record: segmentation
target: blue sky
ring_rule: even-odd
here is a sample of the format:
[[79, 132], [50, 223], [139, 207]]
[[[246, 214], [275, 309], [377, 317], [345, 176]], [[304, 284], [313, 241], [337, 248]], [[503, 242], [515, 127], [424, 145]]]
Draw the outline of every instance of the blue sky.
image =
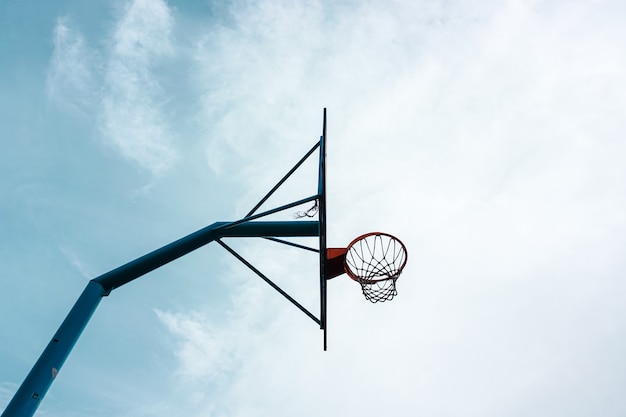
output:
[[[201, 2], [143, 0], [41, 2], [36, 5], [10, 0], [0, 3], [0, 223], [3, 237], [0, 241], [0, 407], [6, 404], [90, 279], [206, 225], [242, 217], [320, 137], [322, 108], [329, 109], [328, 189], [330, 246], [343, 246], [362, 233], [379, 230], [398, 235], [409, 248], [409, 263], [398, 283], [399, 296], [388, 304], [369, 305], [356, 284], [345, 277], [329, 282], [329, 351], [323, 353], [319, 328], [216, 245], [210, 245], [116, 291], [104, 299], [37, 412], [42, 416], [251, 416], [272, 415], [449, 416], [454, 415], [623, 416], [626, 412], [625, 316], [626, 185], [625, 5], [616, 1], [265, 1]], [[268, 242], [242, 241], [232, 245], [309, 308], [317, 305], [315, 258]], [[293, 201], [315, 193], [315, 166], [308, 164], [269, 204]]]

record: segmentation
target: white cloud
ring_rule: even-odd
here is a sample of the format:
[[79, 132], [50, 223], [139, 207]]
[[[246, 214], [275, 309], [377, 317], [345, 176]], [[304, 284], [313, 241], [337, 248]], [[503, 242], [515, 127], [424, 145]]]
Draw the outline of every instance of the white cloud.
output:
[[68, 18], [58, 18], [54, 30], [53, 44], [54, 48], [47, 79], [47, 94], [51, 100], [75, 112], [86, 114], [91, 110], [98, 95], [93, 72], [97, 63], [97, 56], [88, 47], [82, 34], [72, 27]]
[[[256, 282], [249, 282], [238, 286], [233, 297], [231, 310], [220, 317], [210, 317], [205, 313], [197, 311], [176, 312], [156, 311], [158, 317], [175, 341], [174, 355], [178, 363], [178, 367], [172, 376], [177, 388], [169, 402], [171, 407], [180, 410], [181, 405], [192, 415], [205, 413], [209, 409], [215, 409], [225, 406], [220, 396], [228, 391], [227, 387], [233, 384], [249, 357], [254, 355], [255, 346], [259, 346], [258, 339], [267, 339], [262, 335], [268, 331], [268, 324], [274, 321], [268, 319], [267, 307], [261, 304], [265, 298], [262, 292], [267, 292], [267, 288], [263, 288]], [[180, 393], [184, 393], [185, 404], [175, 404], [183, 400]]]
[[110, 37], [105, 40], [103, 51], [87, 44], [83, 35], [70, 25], [68, 17], [58, 19], [54, 33], [54, 50], [48, 74], [48, 95], [54, 101], [85, 115], [96, 114], [97, 124], [105, 144], [109, 145], [118, 153], [154, 174], [164, 173], [177, 159], [178, 153], [174, 145], [175, 135], [163, 108], [168, 96], [159, 83], [159, 72], [175, 54], [172, 44], [174, 19], [166, 3], [159, 0], [134, 0], [128, 2], [122, 11]]
[[105, 90], [102, 105], [100, 128], [107, 142], [123, 155], [156, 174], [163, 172], [176, 160], [177, 154], [172, 145], [173, 135], [165, 117], [160, 108], [160, 101], [164, 99], [164, 94], [156, 78], [155, 69], [162, 60], [172, 55], [171, 34], [174, 21], [166, 2], [155, 0], [136, 0], [129, 3], [119, 20], [112, 37], [112, 42], [104, 76]]
[[80, 273], [83, 277], [89, 279], [93, 278], [95, 274], [90, 266], [85, 264], [80, 258], [76, 251], [71, 248], [66, 246], [59, 247], [59, 249], [67, 259]]

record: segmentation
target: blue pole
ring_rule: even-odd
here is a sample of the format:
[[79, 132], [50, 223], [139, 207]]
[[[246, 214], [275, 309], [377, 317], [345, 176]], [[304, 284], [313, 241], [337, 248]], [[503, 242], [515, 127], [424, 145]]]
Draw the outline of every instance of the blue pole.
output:
[[217, 222], [158, 249], [98, 277], [94, 279], [102, 285], [107, 293], [143, 275], [199, 248], [217, 239], [225, 237], [289, 237], [318, 236], [319, 230], [317, 221], [249, 221], [244, 223], [230, 222]]
[[274, 237], [319, 236], [319, 224], [315, 221], [238, 221], [234, 222], [218, 222], [197, 231], [91, 280], [50, 342], [0, 417], [32, 417], [98, 305], [102, 297], [108, 295], [112, 290], [189, 253], [217, 239], [225, 237]]
[[104, 294], [104, 288], [96, 282], [90, 281], [59, 328], [2, 414], [2, 417], [15, 417], [32, 416], [35, 412], [92, 315]]

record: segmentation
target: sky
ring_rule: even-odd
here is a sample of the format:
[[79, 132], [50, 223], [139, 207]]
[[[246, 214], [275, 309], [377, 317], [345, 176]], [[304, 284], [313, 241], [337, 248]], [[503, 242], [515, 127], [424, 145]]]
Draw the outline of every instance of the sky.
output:
[[[242, 218], [320, 138], [323, 108], [328, 108], [328, 246], [341, 247], [370, 230], [391, 233], [403, 240], [410, 254], [393, 301], [373, 305], [365, 300], [357, 283], [343, 275], [328, 284], [328, 351], [323, 352], [320, 328], [214, 243], [112, 292], [100, 305], [39, 408], [38, 416], [365, 416], [622, 416], [626, 414], [626, 279], [626, 47], [626, 3], [619, 1], [448, 0], [380, 1], [187, 1], [141, 0], [26, 2], [5, 0], [0, 3], [0, 282], [0, 410], [6, 405], [90, 279], [209, 224]], [[227, 242], [306, 307], [316, 312], [319, 293], [315, 255], [254, 238]], [[269, 208], [316, 194], [316, 165], [307, 163], [264, 207]], [[275, 216], [275, 220], [294, 220], [290, 211]]]

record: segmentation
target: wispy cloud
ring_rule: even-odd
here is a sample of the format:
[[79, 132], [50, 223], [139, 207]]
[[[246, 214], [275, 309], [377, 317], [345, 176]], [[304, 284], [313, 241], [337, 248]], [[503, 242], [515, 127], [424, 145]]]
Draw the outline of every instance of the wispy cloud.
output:
[[89, 279], [95, 277], [92, 269], [82, 261], [76, 251], [66, 246], [59, 247], [59, 249], [67, 259], [80, 273], [84, 277]]
[[177, 373], [183, 384], [203, 382], [208, 383], [214, 383], [230, 376], [238, 367], [255, 334], [254, 328], [261, 324], [262, 308], [260, 304], [261, 296], [259, 286], [254, 284], [240, 285], [233, 300], [234, 308], [227, 316], [227, 320], [221, 323], [212, 320], [205, 314], [201, 312], [181, 312], [175, 313], [166, 311], [156, 310], [156, 314], [166, 328], [176, 339], [178, 344], [175, 354], [179, 362]]
[[163, 93], [155, 75], [155, 69], [162, 60], [172, 55], [171, 37], [174, 20], [165, 1], [153, 0], [133, 0], [125, 9], [112, 36], [109, 55], [104, 77], [105, 92], [103, 97], [100, 127], [103, 135], [108, 142], [125, 157], [135, 161], [141, 166], [156, 174], [163, 172], [176, 160], [176, 152], [172, 146], [173, 137], [167, 122], [160, 109], [159, 100], [163, 100]]
[[[156, 310], [157, 316], [175, 342], [174, 355], [177, 361], [172, 381], [177, 391], [171, 398], [171, 406], [177, 409], [184, 408], [189, 415], [205, 415], [208, 410], [220, 409], [224, 407], [224, 402], [220, 397], [230, 391], [227, 389], [241, 372], [242, 366], [253, 353], [256, 347], [264, 343], [257, 342], [261, 338], [267, 339], [268, 325], [275, 322], [267, 317], [267, 306], [262, 305], [263, 294], [267, 289], [255, 282], [239, 285], [232, 300], [232, 308], [217, 320], [206, 312], [196, 311], [184, 311], [176, 312]], [[179, 392], [184, 392], [185, 404], [180, 404]]]
[[174, 144], [175, 137], [162, 108], [167, 100], [158, 80], [160, 68], [173, 56], [172, 35], [174, 20], [170, 10], [165, 2], [160, 0], [131, 0], [123, 9], [110, 36], [101, 48], [90, 47], [81, 33], [72, 26], [68, 18], [59, 18], [54, 31], [54, 50], [48, 74], [48, 96], [54, 101], [83, 114], [94, 113], [98, 130], [104, 142], [124, 157], [154, 174], [160, 174], [167, 170], [178, 157]]
[[53, 40], [54, 47], [47, 79], [47, 93], [50, 100], [75, 112], [86, 114], [92, 110], [98, 96], [98, 92], [95, 81], [94, 69], [98, 62], [97, 54], [87, 46], [84, 38], [80, 32], [72, 27], [69, 18], [63, 17], [58, 19], [54, 29]]

